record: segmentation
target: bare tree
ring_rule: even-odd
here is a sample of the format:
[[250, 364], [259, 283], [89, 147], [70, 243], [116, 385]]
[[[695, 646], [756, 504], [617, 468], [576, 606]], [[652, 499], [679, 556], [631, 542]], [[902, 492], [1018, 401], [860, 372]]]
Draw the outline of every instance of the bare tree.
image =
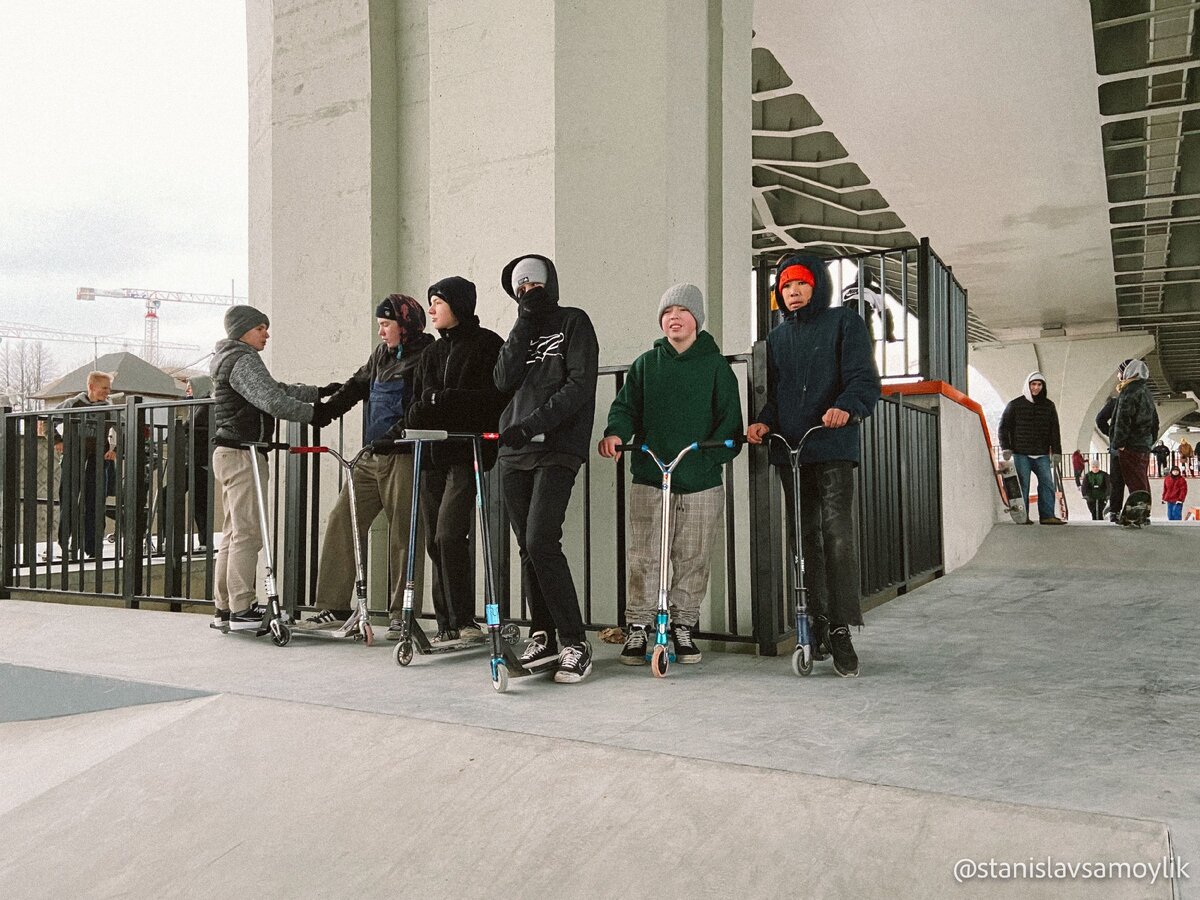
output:
[[29, 411], [32, 407], [30, 397], [53, 379], [57, 373], [57, 364], [45, 344], [39, 341], [5, 340], [0, 345], [0, 392], [8, 395], [16, 411]]

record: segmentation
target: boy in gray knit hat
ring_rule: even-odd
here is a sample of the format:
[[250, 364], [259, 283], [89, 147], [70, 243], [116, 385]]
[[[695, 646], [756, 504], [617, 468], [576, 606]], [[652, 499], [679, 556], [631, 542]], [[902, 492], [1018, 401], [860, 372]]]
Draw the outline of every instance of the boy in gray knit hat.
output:
[[[620, 443], [645, 443], [660, 459], [671, 460], [691, 442], [740, 438], [743, 422], [736, 378], [712, 336], [702, 329], [705, 320], [703, 296], [698, 286], [677, 283], [664, 293], [658, 307], [658, 323], [664, 335], [632, 364], [622, 388], [610, 408], [607, 427], [597, 449], [601, 456], [618, 460]], [[712, 549], [724, 506], [722, 467], [737, 455], [738, 449], [706, 449], [689, 452], [672, 473], [672, 531], [670, 549], [671, 574], [669, 604], [672, 637], [677, 663], [698, 663], [702, 656], [692, 637], [699, 625], [700, 607], [707, 590]], [[657, 609], [662, 506], [660, 469], [645, 453], [636, 453], [630, 463], [633, 482], [629, 496], [627, 639], [619, 660], [628, 666], [644, 665]]]
[[262, 545], [251, 465], [257, 465], [264, 488], [269, 474], [265, 452], [249, 452], [244, 442], [265, 442], [273, 439], [276, 417], [322, 426], [330, 417], [316, 401], [338, 389], [337, 383], [320, 388], [302, 384], [283, 384], [272, 378], [260, 356], [269, 338], [269, 319], [263, 312], [249, 305], [235, 305], [225, 313], [224, 324], [227, 338], [217, 342], [211, 366], [215, 400], [210, 424], [213, 434], [212, 472], [224, 512], [222, 544], [216, 558], [214, 592], [215, 614], [211, 627], [224, 631], [258, 628], [265, 612], [255, 601], [258, 558]]

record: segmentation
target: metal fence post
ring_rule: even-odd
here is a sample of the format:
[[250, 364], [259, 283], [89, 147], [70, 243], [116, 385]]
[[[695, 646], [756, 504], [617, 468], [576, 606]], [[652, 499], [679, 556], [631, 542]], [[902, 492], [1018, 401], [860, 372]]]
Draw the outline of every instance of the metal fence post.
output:
[[[750, 589], [752, 601], [752, 632], [760, 655], [777, 656], [783, 614], [781, 603], [785, 604], [780, 577], [781, 567], [780, 550], [781, 546], [780, 507], [778, 492], [773, 484], [768, 452], [765, 446], [749, 448], [749, 480], [748, 497], [750, 508]], [[748, 381], [750, 421], [754, 420], [766, 402], [767, 378], [766, 342], [759, 340], [753, 346]]]
[[125, 402], [124, 443], [123, 451], [124, 473], [120, 490], [123, 511], [121, 542], [125, 551], [121, 554], [121, 594], [127, 608], [138, 608], [136, 596], [140, 591], [140, 569], [142, 558], [142, 532], [138, 529], [143, 517], [139, 509], [141, 495], [139, 490], [143, 465], [142, 438], [138, 412], [142, 398], [128, 395]]
[[11, 462], [16, 450], [16, 418], [10, 418], [11, 406], [0, 407], [0, 503], [0, 599], [10, 599], [10, 587], [15, 584], [15, 572], [14, 549], [17, 531], [16, 525], [17, 467]]
[[[304, 454], [288, 454], [284, 468], [286, 480], [284, 500], [284, 548], [282, 565], [277, 567], [282, 579], [281, 601], [288, 613], [294, 617], [303, 597], [304, 575], [306, 567], [305, 516], [308, 500], [308, 457]], [[287, 425], [286, 441], [289, 446], [301, 446], [307, 443], [306, 426], [299, 422], [289, 421]]]

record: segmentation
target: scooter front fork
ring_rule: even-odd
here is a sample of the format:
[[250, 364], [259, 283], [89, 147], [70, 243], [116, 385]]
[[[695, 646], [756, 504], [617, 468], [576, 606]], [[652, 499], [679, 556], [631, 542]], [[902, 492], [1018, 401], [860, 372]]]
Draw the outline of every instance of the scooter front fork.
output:
[[[660, 645], [668, 648], [668, 658], [669, 662], [675, 662], [675, 654], [670, 645], [668, 630], [669, 630], [669, 613], [665, 608], [665, 598], [660, 596], [660, 608], [656, 615], [655, 626], [655, 638], [654, 645]], [[647, 661], [651, 660], [653, 653], [653, 646], [649, 646], [645, 657]]]
[[497, 680], [499, 667], [505, 663], [502, 646], [502, 640], [500, 632], [500, 619], [498, 603], [486, 603], [485, 608], [485, 619], [491, 643], [492, 654], [490, 663], [493, 682]]

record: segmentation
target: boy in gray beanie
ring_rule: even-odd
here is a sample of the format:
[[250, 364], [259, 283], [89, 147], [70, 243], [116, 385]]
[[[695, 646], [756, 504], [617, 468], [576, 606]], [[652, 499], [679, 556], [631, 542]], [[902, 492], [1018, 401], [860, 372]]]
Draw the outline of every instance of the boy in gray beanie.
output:
[[[660, 459], [671, 460], [691, 442], [740, 438], [743, 421], [736, 378], [712, 336], [701, 328], [705, 320], [702, 292], [693, 284], [677, 284], [667, 289], [658, 305], [658, 322], [664, 336], [634, 362], [610, 410], [605, 435], [597, 447], [600, 456], [619, 460], [621, 443], [645, 443]], [[700, 662], [701, 652], [693, 641], [709, 579], [711, 552], [724, 506], [722, 467], [737, 455], [738, 449], [705, 449], [690, 452], [672, 473], [672, 527], [669, 608], [676, 662], [686, 664]], [[629, 496], [627, 639], [619, 660], [628, 666], [644, 665], [655, 618], [660, 564], [661, 472], [645, 453], [636, 453], [630, 461], [633, 483]]]
[[213, 475], [224, 512], [222, 544], [216, 558], [214, 592], [215, 614], [211, 627], [224, 631], [258, 628], [265, 611], [255, 602], [258, 556], [262, 545], [251, 465], [256, 465], [265, 488], [269, 473], [265, 452], [249, 452], [244, 443], [271, 441], [277, 417], [321, 426], [330, 420], [317, 401], [333, 393], [340, 384], [319, 387], [301, 384], [281, 384], [270, 375], [260, 356], [269, 338], [269, 317], [250, 305], [235, 305], [225, 312], [224, 325], [227, 337], [216, 344], [211, 367], [215, 400], [212, 410]]

